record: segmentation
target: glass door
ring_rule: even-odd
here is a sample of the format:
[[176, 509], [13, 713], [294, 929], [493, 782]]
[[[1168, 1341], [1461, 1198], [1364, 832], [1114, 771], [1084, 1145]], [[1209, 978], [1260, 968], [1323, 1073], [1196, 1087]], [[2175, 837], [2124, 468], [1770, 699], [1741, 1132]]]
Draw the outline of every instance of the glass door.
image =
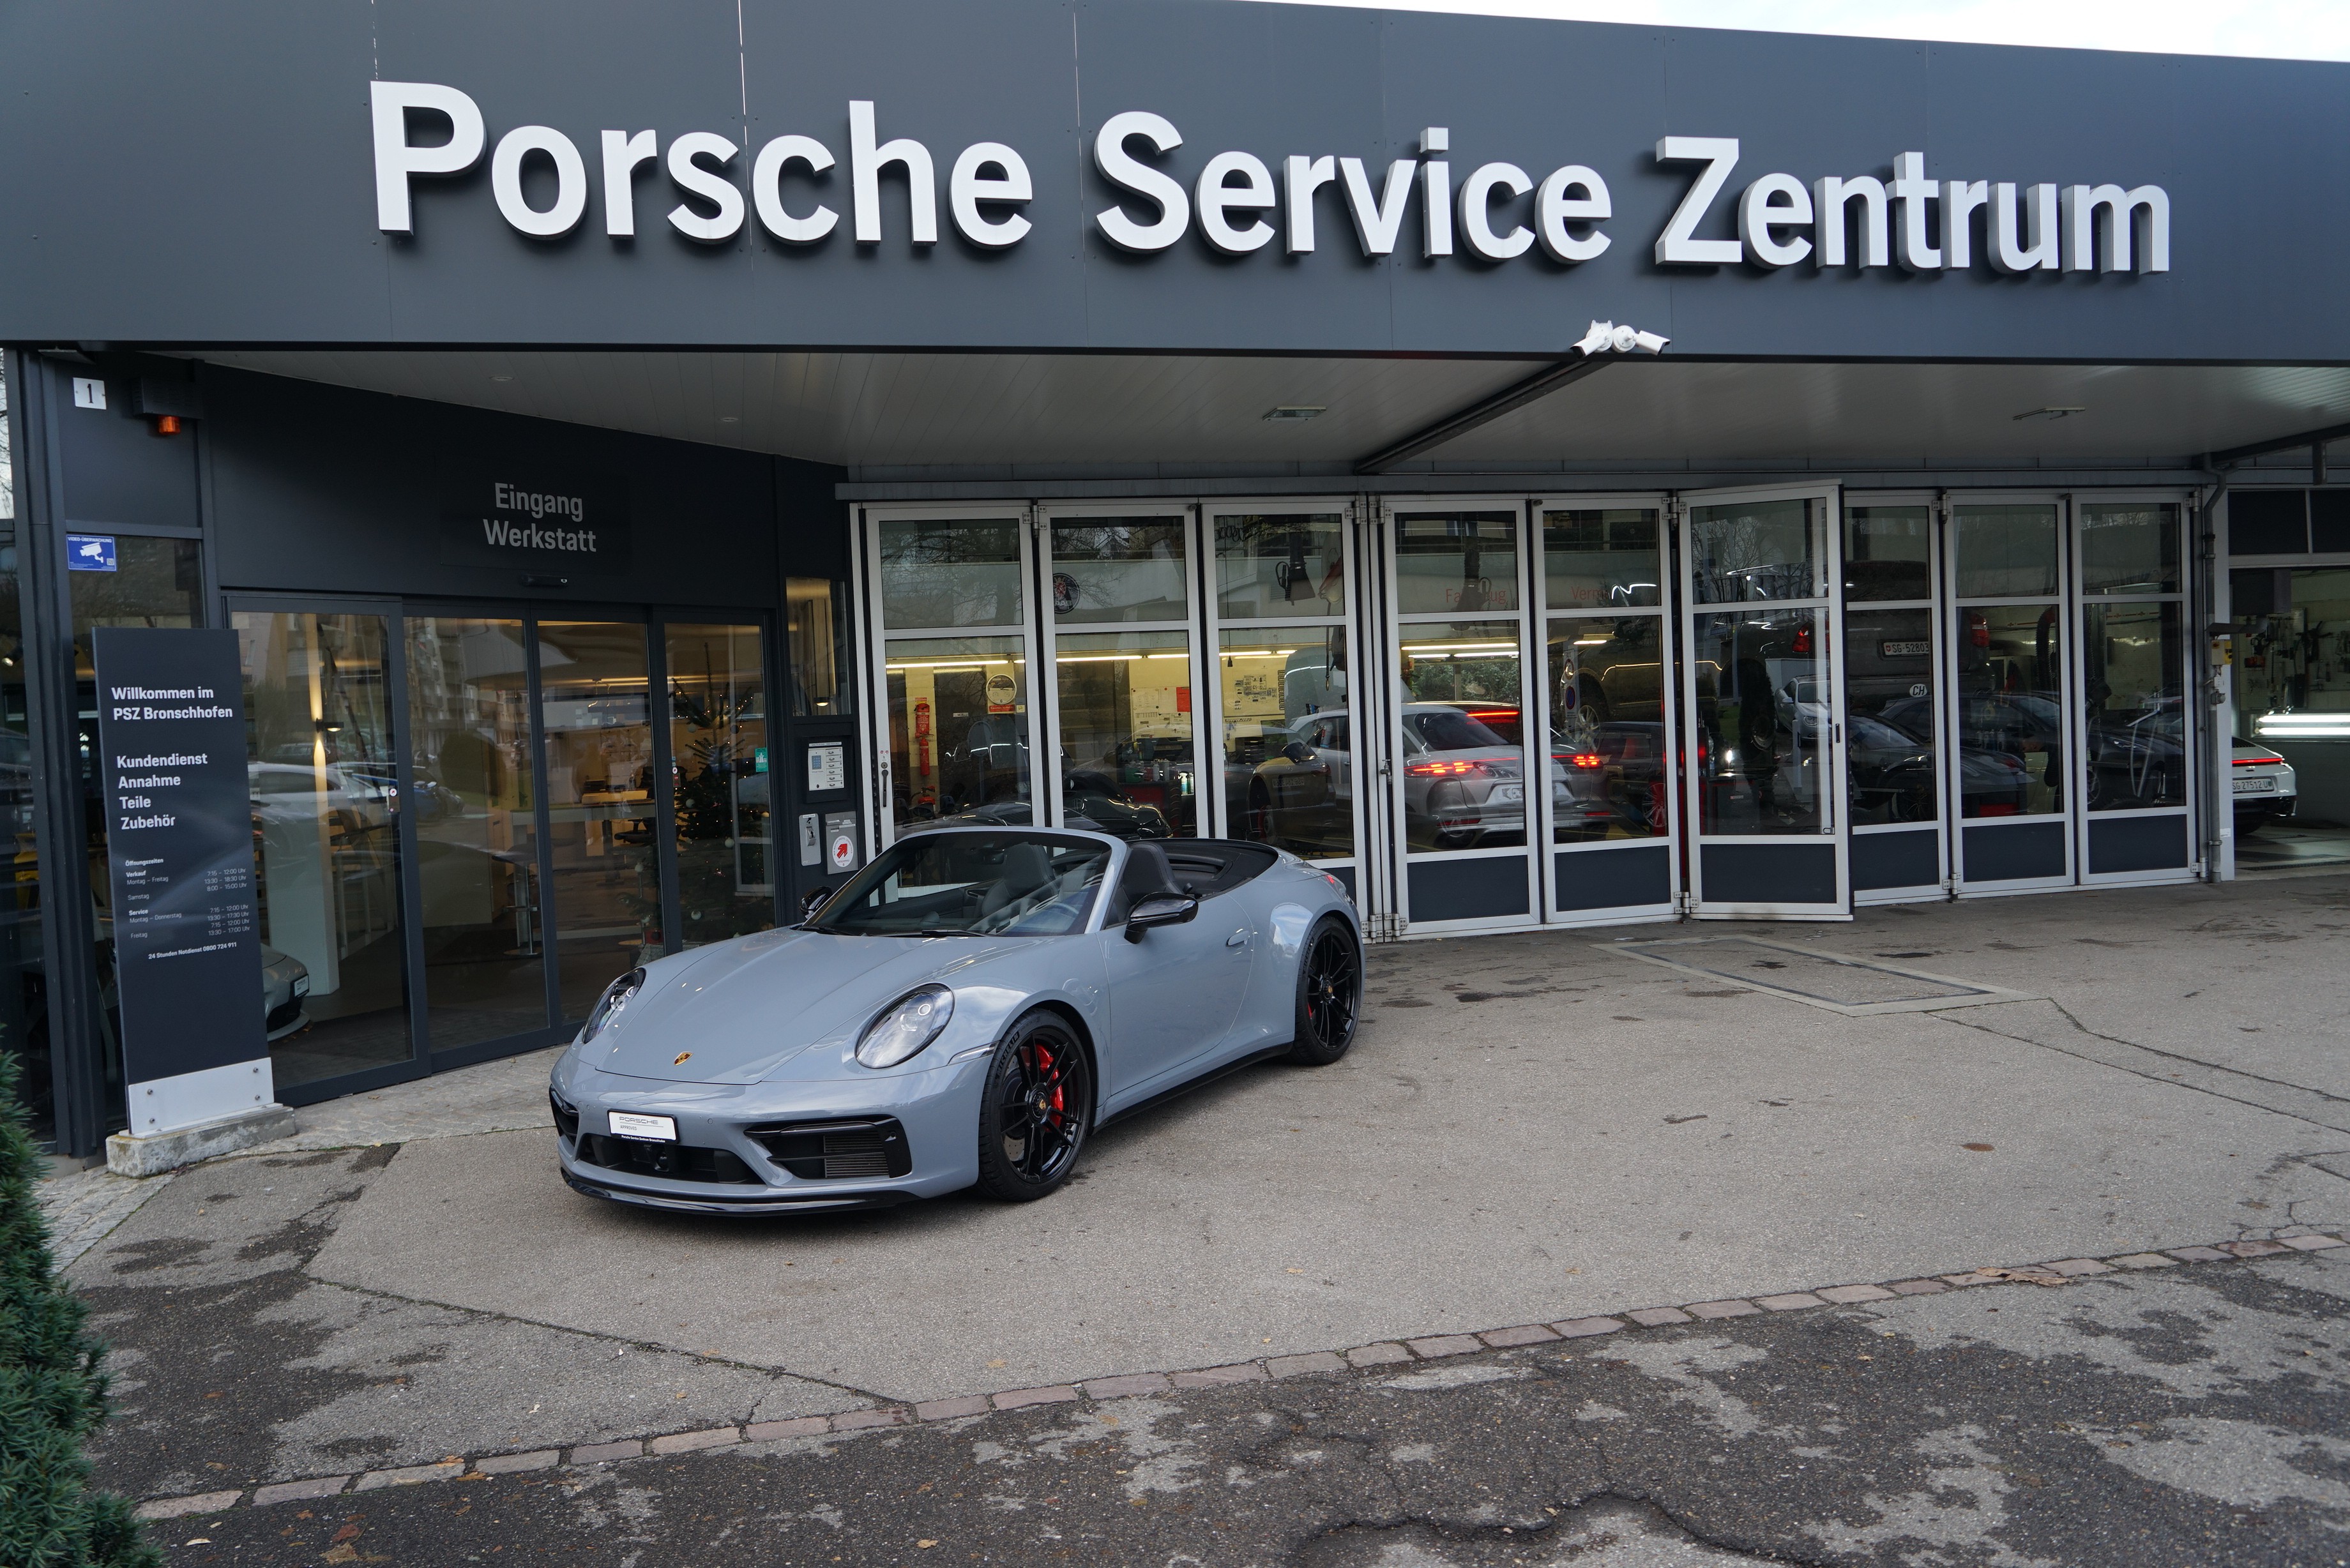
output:
[[1530, 813], [1548, 781], [1531, 767], [1536, 732], [1524, 673], [1532, 660], [1524, 512], [1522, 504], [1481, 501], [1391, 507], [1383, 519], [1392, 646], [1389, 658], [1391, 803], [1402, 850], [1402, 913], [1412, 929], [1480, 929], [1530, 921], [1539, 907]]
[[411, 1018], [411, 953], [406, 937], [401, 815], [406, 807], [398, 774], [393, 617], [369, 610], [247, 607], [230, 614], [240, 650], [263, 967], [261, 1006], [276, 1086], [297, 1104], [415, 1075], [424, 1070]]
[[674, 951], [768, 929], [775, 917], [773, 766], [769, 744], [764, 628], [756, 623], [665, 621], [661, 629], [674, 834], [678, 930], [666, 945]]
[[1050, 614], [1042, 617], [1045, 665], [1052, 671], [1053, 784], [1061, 825], [1093, 828], [1133, 840], [1199, 836], [1202, 830], [1193, 696], [1200, 685], [1192, 644], [1197, 554], [1191, 509], [1165, 505], [1134, 513], [1105, 514], [1097, 507], [1046, 514], [1043, 532]]
[[1671, 912], [1679, 886], [1672, 760], [1677, 706], [1669, 670], [1662, 497], [1577, 496], [1535, 502], [1533, 524], [1541, 555], [1534, 578], [1544, 650], [1535, 732], [1548, 741], [1537, 837], [1550, 846], [1546, 909], [1553, 920], [1649, 919]]
[[1688, 808], [1694, 829], [1689, 863], [1692, 909], [1700, 917], [1846, 918], [1850, 910], [1843, 683], [1838, 655], [1841, 576], [1836, 568], [1838, 492], [1831, 490], [1696, 493], [1684, 497], [1679, 538], [1683, 605], [1683, 706]]
[[2004, 494], [1950, 498], [1947, 567], [1951, 597], [1948, 722], [1959, 789], [1956, 873], [1960, 892], [2019, 891], [2070, 885], [2074, 879], [2079, 783], [2069, 762], [2067, 618], [2064, 614], [2067, 562], [2061, 497]]
[[1027, 602], [1033, 566], [1025, 507], [868, 512], [866, 576], [877, 612], [872, 618], [874, 669], [879, 672], [883, 799], [880, 842], [934, 823], [1025, 825], [1038, 820], [1031, 732], [1037, 700]]
[[517, 1043], [516, 1049], [552, 1030], [545, 885], [530, 678], [531, 645], [523, 618], [423, 613], [404, 618], [411, 807], [418, 888], [415, 920], [422, 970], [426, 1043], [435, 1054]]
[[2189, 815], [2195, 791], [2193, 714], [2187, 698], [2192, 682], [2184, 571], [2185, 507], [2179, 496], [2075, 498], [2073, 568], [2079, 593], [2076, 628], [2082, 734], [2075, 753], [2075, 792], [2084, 807], [2078, 858], [2085, 883], [2177, 880], [2191, 875], [2195, 857]]
[[656, 759], [646, 627], [623, 621], [536, 621], [536, 719], [544, 761], [541, 825], [554, 944], [551, 997], [556, 1019], [584, 1020], [600, 994], [621, 973], [668, 950], [657, 840]]
[[1211, 561], [1207, 628], [1208, 656], [1213, 662], [1208, 721], [1216, 747], [1215, 832], [1293, 852], [1346, 883], [1357, 898], [1364, 804], [1357, 788], [1360, 735], [1351, 673], [1358, 668], [1354, 624], [1355, 532], [1344, 502], [1287, 500], [1218, 503], [1203, 509]]
[[[1936, 696], [1940, 588], [1939, 523], [1933, 496], [1846, 493], [1843, 520], [1843, 652], [1851, 871], [1856, 903], [1892, 902], [1942, 895], [1947, 867], [1944, 716]], [[1998, 767], [1971, 752], [1960, 758], [1957, 785], [1960, 794], [1998, 793], [2003, 776]]]

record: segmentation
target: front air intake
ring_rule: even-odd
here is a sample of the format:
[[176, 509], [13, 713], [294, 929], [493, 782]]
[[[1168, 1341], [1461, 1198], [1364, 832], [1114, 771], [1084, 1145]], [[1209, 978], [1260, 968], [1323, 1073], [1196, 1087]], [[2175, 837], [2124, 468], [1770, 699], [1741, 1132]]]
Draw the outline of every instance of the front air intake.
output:
[[895, 1118], [860, 1118], [848, 1120], [791, 1123], [745, 1128], [746, 1136], [768, 1150], [776, 1164], [796, 1178], [810, 1180], [906, 1177], [911, 1169], [910, 1153], [903, 1127]]

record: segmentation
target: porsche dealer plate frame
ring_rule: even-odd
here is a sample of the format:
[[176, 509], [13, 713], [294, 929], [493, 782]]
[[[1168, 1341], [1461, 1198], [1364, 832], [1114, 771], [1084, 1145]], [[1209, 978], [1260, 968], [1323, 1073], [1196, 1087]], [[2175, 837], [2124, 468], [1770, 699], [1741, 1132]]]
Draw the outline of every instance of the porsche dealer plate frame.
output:
[[608, 1117], [611, 1135], [640, 1141], [675, 1143], [679, 1141], [674, 1118], [671, 1116], [612, 1111]]

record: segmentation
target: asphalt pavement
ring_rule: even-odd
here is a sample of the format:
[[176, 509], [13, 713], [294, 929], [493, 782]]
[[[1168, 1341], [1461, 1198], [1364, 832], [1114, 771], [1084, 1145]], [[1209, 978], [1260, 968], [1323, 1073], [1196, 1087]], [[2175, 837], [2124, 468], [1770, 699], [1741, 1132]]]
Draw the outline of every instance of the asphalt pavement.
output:
[[[2347, 1250], [2126, 1266], [2060, 1285], [1968, 1286], [1891, 1301], [1853, 1293], [1975, 1269], [2341, 1233], [2350, 1218], [2350, 876], [1870, 910], [1850, 924], [1647, 927], [1376, 948], [1361, 1042], [1335, 1069], [1258, 1068], [1107, 1133], [1064, 1194], [1018, 1209], [959, 1198], [868, 1215], [743, 1225], [614, 1209], [561, 1187], [536, 1096], [543, 1063], [499, 1064], [317, 1108], [288, 1144], [88, 1201], [73, 1280], [115, 1346], [119, 1413], [98, 1448], [101, 1478], [172, 1515], [155, 1526], [185, 1561], [452, 1563], [554, 1549], [589, 1562], [920, 1562], [1086, 1552], [1115, 1562], [1703, 1563], [1740, 1552], [1826, 1563], [2350, 1562], [2350, 1452], [2340, 1402]], [[1602, 1315], [1624, 1329], [1501, 1351], [1461, 1336]], [[1919, 973], [1997, 991], [1931, 1011], [1869, 1012]], [[1641, 1325], [1644, 1310], [1728, 1302], [1719, 1321]]]
[[183, 1516], [154, 1525], [174, 1563], [452, 1564], [544, 1558], [595, 1565], [1043, 1563], [1391, 1568], [1518, 1563], [1643, 1568], [1773, 1561], [1846, 1564], [2047, 1564], [2158, 1568], [2339, 1563], [2350, 1524], [2350, 1249], [2334, 1252], [2113, 1273], [2054, 1286], [2003, 1284], [1783, 1316], [1749, 1317], [1212, 1389], [998, 1412], [958, 1421], [492, 1476], [471, 1471], [387, 1490]]

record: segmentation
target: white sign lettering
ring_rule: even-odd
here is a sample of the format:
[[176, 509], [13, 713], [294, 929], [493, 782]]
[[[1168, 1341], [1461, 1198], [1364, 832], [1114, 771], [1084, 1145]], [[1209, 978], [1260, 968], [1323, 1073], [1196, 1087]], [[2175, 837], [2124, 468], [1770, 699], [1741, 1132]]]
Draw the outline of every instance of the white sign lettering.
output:
[[[1925, 152], [1901, 151], [1883, 174], [1764, 174], [1731, 194], [1742, 148], [1737, 137], [1670, 135], [1654, 144], [1658, 163], [1694, 165], [1695, 174], [1652, 245], [1657, 265], [1900, 269], [1918, 274], [1971, 270], [1979, 254], [1997, 273], [2163, 273], [2169, 270], [2170, 200], [2160, 185], [2019, 183], [1927, 176]], [[1509, 263], [1534, 252], [1571, 266], [1606, 252], [1614, 202], [1605, 180], [1588, 164], [1563, 164], [1540, 180], [1513, 161], [1485, 161], [1455, 182], [1447, 127], [1424, 129], [1416, 155], [1391, 160], [1376, 182], [1362, 157], [1226, 150], [1207, 156], [1188, 189], [1167, 164], [1186, 140], [1171, 120], [1154, 111], [1112, 113], [1092, 136], [1094, 168], [1119, 194], [1090, 218], [1108, 244], [1143, 256], [1170, 250], [1193, 232], [1215, 253], [1241, 257], [1281, 244], [1287, 256], [1315, 252], [1317, 192], [1332, 185], [1366, 258], [1392, 255], [1415, 209], [1423, 257], [1435, 260], [1464, 251], [1480, 264]], [[681, 198], [665, 217], [679, 235], [706, 244], [728, 243], [754, 223], [789, 246], [819, 246], [838, 231], [840, 213], [790, 189], [834, 168], [834, 149], [804, 133], [773, 137], [754, 153], [710, 130], [679, 133], [606, 129], [597, 134], [607, 235], [636, 234], [634, 180], [648, 163], [663, 168]], [[379, 226], [386, 233], [412, 233], [412, 181], [469, 171], [489, 144], [481, 108], [464, 92], [441, 84], [371, 82]], [[495, 144], [490, 185], [500, 213], [517, 233], [542, 240], [567, 235], [586, 215], [591, 177], [578, 143], [557, 129], [526, 124], [505, 131]], [[907, 190], [904, 237], [916, 247], [940, 240], [938, 161], [920, 140], [882, 138], [874, 101], [847, 103], [848, 225], [859, 247], [885, 243], [884, 173], [902, 173]], [[973, 246], [1003, 250], [1027, 237], [1035, 185], [1021, 152], [998, 140], [967, 145], [951, 161], [945, 202], [955, 231]], [[418, 146], [407, 140], [410, 110], [444, 117], [449, 140]], [[534, 169], [553, 180], [546, 206], [532, 206], [523, 185]], [[1734, 207], [1735, 238], [1704, 236], [1725, 205]]]

